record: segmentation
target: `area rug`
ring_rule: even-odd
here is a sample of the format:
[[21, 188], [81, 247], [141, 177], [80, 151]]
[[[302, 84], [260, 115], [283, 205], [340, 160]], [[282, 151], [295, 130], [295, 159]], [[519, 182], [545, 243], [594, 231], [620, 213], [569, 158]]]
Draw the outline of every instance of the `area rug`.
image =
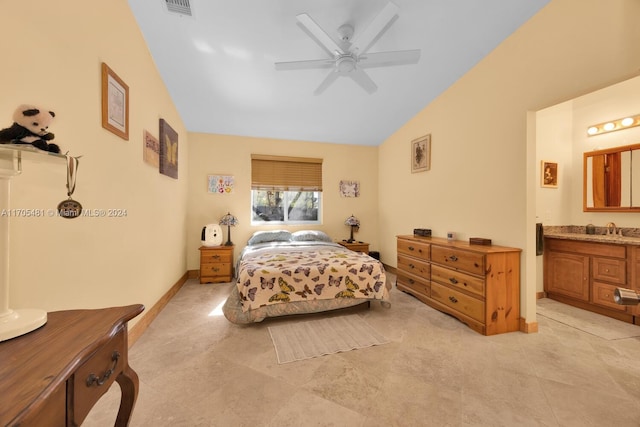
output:
[[628, 323], [584, 310], [547, 298], [537, 300], [537, 314], [607, 340], [614, 340], [635, 337], [640, 337], [640, 326]]
[[268, 327], [275, 348], [278, 363], [283, 364], [313, 358], [320, 356], [385, 344], [389, 341], [357, 315], [346, 315], [316, 319], [308, 321], [300, 321]]

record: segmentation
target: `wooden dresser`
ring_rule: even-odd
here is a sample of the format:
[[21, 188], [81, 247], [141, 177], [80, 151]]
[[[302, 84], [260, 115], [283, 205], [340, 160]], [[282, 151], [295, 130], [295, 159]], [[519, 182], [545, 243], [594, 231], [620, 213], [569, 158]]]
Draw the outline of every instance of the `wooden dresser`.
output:
[[213, 246], [209, 247], [205, 246], [200, 247], [200, 283], [218, 283], [231, 282], [233, 277], [233, 263], [234, 245], [228, 246]]
[[480, 334], [490, 335], [520, 330], [520, 249], [493, 245], [474, 245], [461, 241], [449, 241], [443, 238], [403, 235], [397, 237], [397, 278], [396, 287], [413, 295], [428, 305], [455, 317]]
[[121, 401], [115, 426], [128, 426], [138, 391], [138, 375], [128, 366], [128, 351], [127, 322], [143, 311], [143, 305], [128, 306], [91, 310], [73, 310], [47, 313], [47, 324], [34, 331], [0, 343], [0, 426], [24, 426], [53, 427], [81, 425], [93, 406], [116, 380], [121, 390]]

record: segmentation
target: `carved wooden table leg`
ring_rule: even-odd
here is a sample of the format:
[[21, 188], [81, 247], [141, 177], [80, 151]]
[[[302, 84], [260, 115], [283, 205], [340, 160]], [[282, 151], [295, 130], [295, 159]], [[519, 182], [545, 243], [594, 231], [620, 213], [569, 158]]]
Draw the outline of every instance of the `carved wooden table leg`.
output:
[[131, 367], [127, 365], [116, 379], [121, 389], [121, 401], [115, 425], [117, 427], [124, 427], [128, 426], [137, 397], [139, 385], [139, 379], [137, 374]]

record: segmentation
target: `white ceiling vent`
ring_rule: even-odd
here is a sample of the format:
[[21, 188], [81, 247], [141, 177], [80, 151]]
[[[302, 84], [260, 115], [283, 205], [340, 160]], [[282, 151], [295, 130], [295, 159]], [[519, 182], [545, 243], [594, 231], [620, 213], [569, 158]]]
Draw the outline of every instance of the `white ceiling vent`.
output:
[[191, 6], [189, 0], [164, 0], [168, 11], [174, 13], [180, 14], [181, 15], [192, 16], [192, 11]]

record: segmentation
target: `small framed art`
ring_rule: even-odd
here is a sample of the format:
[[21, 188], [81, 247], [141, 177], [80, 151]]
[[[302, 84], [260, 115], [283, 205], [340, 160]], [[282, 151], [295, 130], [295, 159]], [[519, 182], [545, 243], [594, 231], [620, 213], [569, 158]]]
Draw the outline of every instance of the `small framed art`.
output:
[[160, 119], [159, 124], [159, 171], [160, 173], [176, 179], [178, 178], [178, 134], [164, 119]]
[[102, 63], [102, 127], [128, 141], [129, 137], [129, 88], [106, 63]]
[[543, 160], [541, 163], [541, 186], [547, 188], [558, 188], [558, 163], [556, 162], [547, 161]]
[[411, 142], [411, 173], [426, 171], [430, 170], [431, 154], [431, 133], [422, 137], [415, 139]]

